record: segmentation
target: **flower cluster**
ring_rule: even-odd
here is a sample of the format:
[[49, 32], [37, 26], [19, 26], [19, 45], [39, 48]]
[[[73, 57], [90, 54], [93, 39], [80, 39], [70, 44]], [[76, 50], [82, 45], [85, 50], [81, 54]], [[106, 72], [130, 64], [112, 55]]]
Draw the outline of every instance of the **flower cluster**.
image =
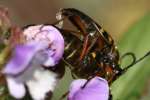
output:
[[[33, 26], [29, 26], [23, 29], [23, 31], [17, 29], [17, 28], [13, 30], [12, 35], [10, 38], [9, 45], [10, 46], [12, 51], [11, 55], [5, 66], [2, 70], [2, 72], [5, 76], [7, 84], [8, 89], [11, 96], [17, 99], [19, 99], [24, 98], [28, 91], [33, 100], [46, 100], [44, 99], [48, 96], [47, 94], [53, 92], [57, 84], [60, 79], [59, 74], [51, 70], [48, 69], [52, 68], [56, 69], [56, 66], [62, 58], [63, 57], [64, 49], [64, 39], [61, 33], [58, 29], [51, 25], [35, 25]], [[105, 79], [98, 77], [94, 77], [96, 78], [91, 79], [88, 83], [83, 89], [82, 87], [84, 86], [87, 81], [86, 79], [79, 79], [75, 80], [71, 83], [68, 96], [68, 100], [108, 100], [109, 96], [109, 87], [107, 82]], [[0, 18], [1, 20], [0, 27], [3, 28], [2, 30], [4, 33], [0, 36], [0, 40], [4, 40], [3, 37], [7, 31], [4, 32], [4, 30], [8, 30], [4, 27], [6, 26], [11, 27], [9, 20], [6, 16], [6, 9], [4, 9], [0, 8]], [[1, 12], [1, 10], [5, 10], [4, 13]], [[5, 41], [0, 41], [3, 42]]]
[[12, 96], [18, 99], [22, 98], [25, 96], [26, 90], [25, 86], [27, 86], [29, 92], [33, 99], [38, 100], [43, 100], [46, 96], [46, 95], [49, 91], [53, 91], [58, 81], [57, 74], [51, 71], [45, 69], [44, 67], [53, 67], [58, 63], [61, 58], [63, 54], [64, 48], [64, 40], [62, 36], [58, 30], [54, 27], [49, 25], [37, 25], [35, 26], [31, 26], [25, 29], [24, 29], [23, 33], [25, 40], [26, 41], [22, 44], [17, 44], [14, 49], [12, 55], [12, 57], [10, 58], [2, 72], [6, 75], [6, 78], [8, 86], [9, 91]]

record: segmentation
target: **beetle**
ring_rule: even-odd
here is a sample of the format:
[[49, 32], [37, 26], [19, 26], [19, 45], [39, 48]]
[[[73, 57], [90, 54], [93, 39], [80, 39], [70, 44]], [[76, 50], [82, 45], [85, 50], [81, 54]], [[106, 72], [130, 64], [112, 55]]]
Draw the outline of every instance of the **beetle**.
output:
[[[69, 9], [63, 9], [59, 12], [63, 18], [68, 18], [73, 25], [77, 28], [79, 32], [73, 32], [77, 35], [71, 37], [71, 36], [67, 34], [64, 35], [65, 41], [67, 44], [64, 55], [64, 60], [70, 64], [71, 64], [72, 68], [71, 70], [74, 75], [81, 78], [90, 78], [96, 75], [100, 76], [108, 80], [109, 83], [111, 83], [113, 79], [114, 79], [116, 75], [114, 74], [120, 74], [121, 70], [120, 66], [119, 68], [120, 63], [119, 58], [120, 60], [119, 53], [113, 39], [112, 38], [106, 31], [91, 18], [80, 11], [72, 8], [67, 8]], [[79, 60], [75, 60], [75, 59], [79, 57]], [[66, 32], [66, 30], [65, 29], [62, 33]], [[70, 42], [70, 38], [72, 38], [71, 40]]]
[[[84, 13], [76, 9], [72, 8], [64, 8], [59, 11], [56, 15], [56, 17], [58, 20], [54, 25], [60, 30], [64, 37], [66, 46], [65, 47], [65, 51], [63, 58], [63, 62], [70, 68], [73, 78], [84, 78], [88, 80], [82, 88], [84, 88], [93, 77], [98, 76], [102, 77], [106, 79], [110, 85], [131, 67], [142, 60], [147, 56], [150, 54], [150, 52], [146, 53], [142, 58], [136, 59], [134, 53], [130, 52], [125, 53], [122, 57], [120, 57], [119, 52], [115, 43], [113, 39], [110, 34], [109, 34], [94, 20], [90, 17]], [[120, 63], [122, 59], [127, 56], [131, 56], [132, 58], [132, 62], [123, 69], [120, 67], [121, 65]], [[66, 29], [63, 28], [63, 24], [65, 19], [67, 19], [74, 25], [77, 30], [77, 31], [70, 30]], [[67, 95], [67, 93], [62, 97], [62, 98]], [[111, 95], [110, 93], [110, 98], [108, 99], [111, 99]]]
[[[64, 37], [66, 45], [65, 48], [65, 52], [63, 58], [66, 64], [71, 67], [71, 70], [76, 77], [85, 78], [89, 78], [90, 76], [94, 76], [96, 75], [104, 78], [108, 80], [109, 84], [110, 84], [119, 76], [123, 73], [134, 64], [138, 62], [144, 58], [145, 56], [149, 55], [149, 52], [143, 57], [137, 60], [136, 59], [135, 55], [133, 53], [129, 52], [120, 57], [119, 52], [115, 43], [113, 39], [110, 34], [107, 33], [100, 25], [87, 15], [80, 11], [76, 9], [72, 8], [67, 8], [65, 9], [61, 9], [57, 15], [57, 19], [59, 20], [56, 25], [57, 26], [59, 25], [60, 30]], [[133, 60], [130, 65], [123, 69], [120, 66], [120, 60], [127, 56], [132, 56]], [[68, 19], [77, 29], [77, 31], [74, 31], [62, 28], [62, 21], [66, 19]]]

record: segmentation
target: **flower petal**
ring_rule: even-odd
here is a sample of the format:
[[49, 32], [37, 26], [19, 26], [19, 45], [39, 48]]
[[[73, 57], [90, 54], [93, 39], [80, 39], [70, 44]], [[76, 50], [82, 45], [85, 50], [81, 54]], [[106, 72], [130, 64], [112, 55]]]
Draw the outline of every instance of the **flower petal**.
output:
[[43, 27], [43, 30], [49, 30], [48, 38], [51, 40], [52, 40], [52, 42], [51, 49], [55, 51], [55, 53], [53, 57], [53, 60], [54, 58], [56, 65], [60, 59], [61, 58], [62, 58], [64, 50], [64, 41], [63, 37], [59, 31], [58, 32], [58, 28], [57, 30], [54, 26], [49, 26], [51, 25]]
[[[64, 48], [64, 41], [63, 37], [59, 31], [58, 29], [53, 26], [49, 25], [38, 25], [34, 26], [31, 26], [26, 29], [25, 28], [24, 34], [26, 38], [26, 39], [28, 42], [32, 41], [36, 41], [40, 42], [43, 41], [47, 41], [49, 43], [49, 47], [47, 51], [49, 51], [52, 53], [48, 54], [50, 57], [50, 59], [52, 58], [53, 59], [54, 63], [53, 65], [56, 65], [62, 57], [63, 56]], [[50, 60], [51, 62], [53, 60]], [[52, 54], [54, 55], [51, 55]]]
[[43, 100], [47, 97], [47, 93], [50, 92], [52, 92], [57, 84], [59, 79], [57, 78], [57, 74], [53, 72], [46, 70], [45, 70], [41, 68], [41, 69], [36, 70], [34, 73], [33, 79], [26, 82], [27, 85], [30, 93], [33, 99], [36, 100]]
[[16, 46], [13, 54], [12, 57], [6, 65], [6, 66], [3, 70], [2, 72], [6, 74], [9, 74], [16, 75], [20, 73], [25, 70], [28, 66], [28, 65], [31, 61], [34, 55], [40, 50], [44, 48], [42, 44], [36, 42], [32, 43], [34, 42], [26, 44], [18, 45]]
[[[16, 84], [16, 82], [18, 82], [22, 85], [21, 89], [23, 86], [23, 84], [27, 85], [28, 88], [31, 95], [33, 99], [38, 100], [44, 100], [44, 98], [46, 98], [48, 92], [52, 92], [57, 84], [58, 80], [59, 80], [58, 75], [58, 73], [52, 72], [43, 68], [43, 64], [45, 66], [52, 66], [56, 65], [63, 55], [64, 49], [64, 40], [62, 36], [58, 30], [54, 27], [50, 25], [38, 25], [36, 26], [31, 26], [24, 30], [24, 32], [23, 32], [26, 38], [26, 43], [24, 44], [20, 44], [16, 46], [11, 59], [10, 60], [6, 65], [7, 66], [3, 69], [3, 73], [6, 74], [7, 77], [11, 77], [12, 79], [10, 82], [8, 79], [8, 85], [11, 84], [9, 88], [9, 90], [12, 95], [12, 96], [16, 97], [15, 94], [16, 94], [14, 88], [12, 88], [12, 84]], [[17, 83], [17, 85], [16, 88], [18, 85]]]
[[26, 91], [24, 86], [25, 85], [19, 82], [14, 78], [9, 76], [6, 77], [6, 78], [9, 91], [11, 95], [17, 99], [20, 99], [24, 97], [25, 95], [25, 91]]
[[[43, 100], [47, 97], [47, 93], [50, 92], [52, 92], [57, 84], [59, 79], [58, 76], [58, 74], [54, 72], [52, 72], [48, 70], [45, 70], [42, 66], [41, 68], [41, 63], [43, 62], [45, 58], [41, 55], [43, 55], [43, 52], [38, 52], [38, 54], [37, 52], [28, 66], [29, 67], [20, 74], [15, 76], [12, 76], [11, 74], [11, 79], [14, 81], [7, 81], [8, 85], [13, 82], [14, 83], [19, 82], [21, 85], [21, 82], [24, 86], [24, 84], [27, 85], [28, 88], [31, 96], [34, 100]], [[16, 92], [13, 87], [13, 84], [11, 84], [11, 88], [9, 88], [10, 93], [16, 98], [17, 97], [13, 94], [17, 94], [14, 92]], [[7, 77], [10, 77], [10, 75], [7, 75]], [[39, 59], [40, 57], [40, 61]]]
[[53, 58], [51, 57], [49, 57], [44, 63], [43, 65], [46, 67], [53, 66], [55, 66], [55, 62]]
[[86, 80], [85, 79], [81, 79], [73, 81], [70, 87], [70, 92], [68, 98], [68, 100], [108, 100], [109, 94], [109, 87], [107, 81], [99, 77], [96, 77], [91, 80], [89, 82], [83, 89], [81, 88], [86, 82]]

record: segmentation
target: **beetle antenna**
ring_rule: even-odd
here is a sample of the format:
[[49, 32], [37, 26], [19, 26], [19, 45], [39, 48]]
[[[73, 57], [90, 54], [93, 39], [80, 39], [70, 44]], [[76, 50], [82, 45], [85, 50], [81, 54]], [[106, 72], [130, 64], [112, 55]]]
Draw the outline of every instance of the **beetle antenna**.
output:
[[146, 57], [150, 55], [150, 51], [148, 52], [143, 56], [137, 60], [136, 59], [135, 54], [130, 52], [123, 55], [122, 58], [123, 58], [128, 55], [132, 56], [133, 60], [132, 63], [127, 66], [123, 69], [123, 72], [127, 72], [125, 71], [127, 70], [134, 65], [141, 61]]

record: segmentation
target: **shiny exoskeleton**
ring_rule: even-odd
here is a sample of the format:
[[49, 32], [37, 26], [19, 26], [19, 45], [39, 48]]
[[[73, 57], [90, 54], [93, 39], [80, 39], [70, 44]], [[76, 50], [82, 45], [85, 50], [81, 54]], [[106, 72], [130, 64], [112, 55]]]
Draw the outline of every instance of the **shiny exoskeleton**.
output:
[[65, 47], [64, 60], [69, 66], [73, 75], [82, 78], [91, 78], [95, 76], [99, 76], [104, 78], [108, 80], [109, 84], [110, 83], [117, 78], [116, 77], [122, 73], [122, 69], [118, 66], [120, 66], [120, 59], [118, 50], [111, 36], [98, 24], [91, 18], [82, 12], [78, 10], [71, 8], [67, 8], [69, 9], [61, 9], [59, 13], [57, 14], [57, 18], [60, 17], [61, 22], [60, 20], [59, 25], [64, 20], [67, 18], [77, 29], [77, 31], [73, 31], [62, 29], [61, 30], [64, 36], [66, 45]]
[[[112, 38], [100, 25], [87, 15], [80, 11], [76, 9], [72, 8], [65, 8], [67, 9], [62, 9], [57, 13], [56, 17], [59, 21], [53, 24], [60, 30], [64, 37], [65, 41], [65, 51], [63, 60], [71, 70], [73, 78], [74, 77], [85, 78], [89, 80], [95, 76], [99, 76], [105, 78], [108, 82], [110, 84], [120, 76], [128, 69], [143, 59], [150, 54], [150, 52], [148, 52], [142, 57], [137, 60], [134, 54], [135, 53], [130, 52], [126, 53], [120, 58], [118, 50], [113, 39]], [[122, 69], [120, 66], [120, 59], [121, 59], [127, 56], [131, 56], [133, 60], [130, 64]], [[74, 25], [77, 30], [77, 31], [70, 30], [66, 29], [64, 29], [63, 24], [63, 23], [65, 19], [67, 19]]]
[[[83, 89], [86, 85], [93, 77], [98, 76], [105, 78], [108, 81], [109, 85], [120, 76], [125, 72], [131, 67], [142, 60], [147, 56], [150, 55], [150, 51], [148, 52], [142, 57], [137, 60], [136, 59], [135, 54], [131, 52], [125, 53], [121, 58], [120, 56], [116, 45], [115, 44], [114, 40], [112, 38], [100, 25], [87, 15], [80, 11], [76, 9], [72, 8], [68, 8], [66, 9], [62, 9], [58, 12], [56, 17], [59, 21], [53, 24], [60, 30], [64, 37], [65, 41], [65, 50], [62, 62], [65, 62], [61, 64], [66, 65], [70, 68], [73, 78], [84, 78], [88, 80], [83, 87]], [[131, 56], [133, 60], [130, 64], [122, 69], [120, 66], [120, 60], [127, 56]], [[66, 29], [64, 29], [63, 24], [63, 23], [65, 19], [67, 19], [74, 25], [77, 30], [77, 31], [70, 30]], [[63, 95], [61, 99], [63, 99], [68, 93], [68, 92], [64, 95]], [[111, 100], [111, 93], [109, 99]]]

